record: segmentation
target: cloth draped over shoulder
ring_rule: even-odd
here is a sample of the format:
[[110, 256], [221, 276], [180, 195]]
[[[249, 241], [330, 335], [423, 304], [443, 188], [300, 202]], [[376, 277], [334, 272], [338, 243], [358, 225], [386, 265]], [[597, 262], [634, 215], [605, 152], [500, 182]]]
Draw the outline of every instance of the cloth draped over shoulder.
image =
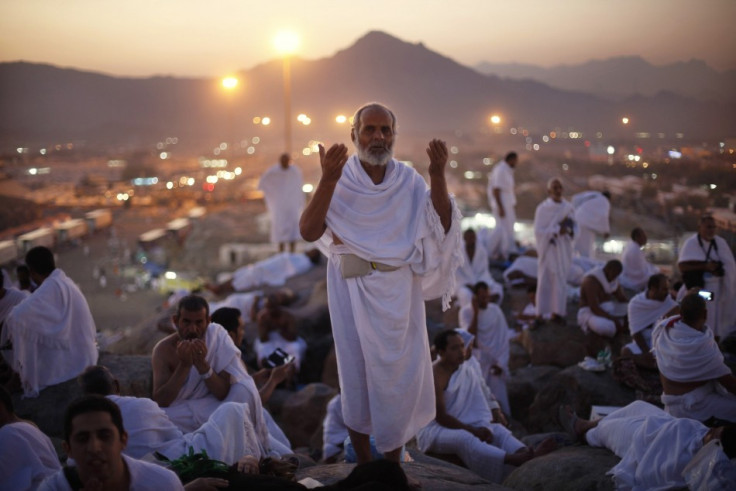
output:
[[36, 397], [43, 388], [72, 379], [82, 372], [86, 367], [97, 363], [98, 355], [95, 324], [85, 298], [74, 282], [61, 270], [57, 268], [46, 278], [38, 289], [14, 308], [9, 315], [5, 323], [13, 343], [13, 369], [19, 374], [23, 388], [25, 397]]
[[54, 473], [61, 468], [58, 457], [51, 440], [34, 425], [26, 422], [8, 423], [0, 428], [0, 485], [3, 489], [16, 490], [34, 490], [48, 476]]
[[[539, 261], [546, 264], [550, 262], [561, 263], [566, 263], [569, 269], [571, 258], [560, 257], [563, 251], [560, 247], [556, 247], [559, 242], [571, 242], [569, 236], [560, 236], [560, 223], [567, 218], [573, 219], [574, 209], [568, 201], [564, 200], [558, 203], [548, 197], [538, 206], [535, 212], [534, 227], [535, 238]], [[549, 256], [553, 250], [554, 257]]]
[[320, 240], [320, 249], [329, 257], [333, 236], [337, 236], [348, 251], [367, 261], [373, 261], [396, 267], [409, 266], [414, 274], [422, 276], [422, 284], [425, 300], [442, 297], [444, 310], [449, 308], [451, 296], [456, 290], [455, 272], [464, 260], [459, 222], [461, 215], [452, 197], [452, 226], [446, 235], [431, 201], [429, 189], [422, 176], [413, 169], [393, 159], [388, 163], [384, 180], [379, 184], [374, 184], [362, 167], [357, 155], [352, 155], [344, 166], [342, 176], [335, 190], [326, 219], [327, 229]]
[[676, 382], [694, 382], [715, 379], [731, 373], [715, 340], [712, 331], [708, 328], [703, 332], [692, 328], [680, 320], [680, 316], [673, 316], [662, 321], [656, 325], [652, 336], [654, 352], [659, 370], [665, 377]]
[[619, 280], [622, 286], [634, 290], [639, 291], [645, 288], [650, 277], [659, 272], [658, 268], [647, 261], [643, 251], [638, 243], [630, 239], [624, 248], [621, 259], [623, 269]]
[[662, 301], [650, 299], [646, 297], [646, 292], [640, 292], [631, 299], [628, 305], [628, 312], [629, 330], [632, 335], [642, 331], [644, 329], [651, 326], [668, 312], [674, 308], [677, 304], [669, 295]]
[[572, 204], [575, 209], [575, 220], [578, 226], [588, 228], [599, 234], [606, 234], [610, 232], [609, 218], [610, 208], [610, 202], [603, 194], [597, 191], [587, 191], [573, 196], [572, 200]]
[[302, 172], [298, 167], [291, 165], [285, 170], [279, 163], [268, 169], [259, 180], [259, 189], [263, 191], [265, 200], [271, 216], [271, 242], [290, 242], [300, 239], [299, 224], [300, 215], [305, 203], [305, 198], [302, 188], [303, 183]]
[[185, 433], [193, 432], [206, 423], [212, 413], [224, 402], [232, 402], [247, 403], [251, 420], [263, 455], [269, 454], [269, 434], [263, 413], [261, 399], [252, 377], [248, 374], [241, 359], [241, 353], [223, 327], [215, 323], [210, 323], [204, 336], [207, 352], [205, 359], [216, 373], [227, 371], [231, 377], [231, 384], [228, 396], [222, 402], [212, 395], [194, 365], [173, 403], [163, 409], [173, 423]]

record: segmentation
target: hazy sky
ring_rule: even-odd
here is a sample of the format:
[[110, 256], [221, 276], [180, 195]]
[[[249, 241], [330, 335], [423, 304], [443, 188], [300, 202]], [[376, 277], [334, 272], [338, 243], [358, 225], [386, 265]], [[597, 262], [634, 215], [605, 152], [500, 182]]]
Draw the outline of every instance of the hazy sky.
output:
[[0, 61], [30, 61], [126, 76], [170, 75], [179, 76], [219, 76], [238, 69], [246, 69], [277, 56], [271, 41], [278, 30], [289, 27], [301, 37], [299, 56], [309, 59], [326, 57], [349, 46], [370, 30], [381, 30], [408, 42], [422, 42], [429, 48], [468, 66], [482, 61], [527, 63], [543, 65], [570, 64], [620, 55], [639, 55], [656, 65], [699, 58], [718, 70], [736, 69], [736, 0], [375, 0], [367, 1], [321, 0], [117, 0], [0, 0]]

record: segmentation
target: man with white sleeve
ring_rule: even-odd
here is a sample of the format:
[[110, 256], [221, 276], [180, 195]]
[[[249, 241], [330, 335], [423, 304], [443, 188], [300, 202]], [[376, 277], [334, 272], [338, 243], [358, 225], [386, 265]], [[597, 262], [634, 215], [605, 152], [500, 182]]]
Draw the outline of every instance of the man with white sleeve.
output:
[[348, 158], [346, 145], [336, 144], [326, 151], [320, 146], [322, 174], [311, 202], [307, 205], [300, 224], [303, 238], [308, 241], [319, 240], [329, 258], [327, 273], [328, 301], [337, 356], [344, 417], [359, 463], [371, 460], [370, 435], [374, 435], [377, 450], [390, 460], [398, 463], [401, 447], [434, 417], [433, 386], [424, 300], [442, 296], [444, 308], [448, 308], [455, 289], [455, 270], [463, 259], [460, 241], [460, 213], [447, 191], [445, 171], [449, 153], [444, 142], [433, 139], [428, 146], [430, 187], [414, 169], [392, 158], [396, 132], [396, 117], [382, 104], [372, 103], [359, 108], [355, 115], [350, 135], [358, 153]]
[[647, 261], [642, 248], [647, 242], [647, 236], [643, 229], [636, 227], [631, 231], [631, 240], [627, 243], [622, 252], [621, 261], [623, 266], [623, 270], [619, 280], [620, 284], [625, 288], [639, 292], [645, 289], [648, 281], [651, 276], [660, 272], [659, 268], [655, 266]]
[[609, 217], [610, 211], [610, 193], [606, 191], [602, 192], [594, 191], [586, 191], [572, 196], [572, 204], [575, 209], [575, 220], [578, 227], [574, 241], [575, 250], [580, 256], [587, 257], [592, 257], [594, 250], [594, 242], [596, 234], [602, 235], [604, 239], [608, 238], [610, 231]]

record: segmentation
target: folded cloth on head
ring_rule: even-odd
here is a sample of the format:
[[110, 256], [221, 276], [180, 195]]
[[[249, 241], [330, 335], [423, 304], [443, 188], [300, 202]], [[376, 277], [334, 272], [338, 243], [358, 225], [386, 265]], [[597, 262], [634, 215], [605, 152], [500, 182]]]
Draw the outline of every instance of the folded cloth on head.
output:
[[97, 364], [96, 328], [88, 305], [82, 293], [73, 281], [61, 270], [57, 268], [46, 278], [38, 289], [14, 308], [8, 316], [5, 323], [13, 343], [13, 369], [20, 375], [25, 397], [36, 397], [41, 389], [74, 378], [88, 366]]
[[685, 324], [679, 316], [672, 316], [660, 322], [655, 326], [653, 334], [653, 349], [660, 373], [667, 378], [676, 382], [692, 382], [716, 379], [724, 375], [730, 374], [731, 370], [725, 365], [723, 355], [714, 339], [712, 331], [707, 326], [704, 332], [699, 331]]

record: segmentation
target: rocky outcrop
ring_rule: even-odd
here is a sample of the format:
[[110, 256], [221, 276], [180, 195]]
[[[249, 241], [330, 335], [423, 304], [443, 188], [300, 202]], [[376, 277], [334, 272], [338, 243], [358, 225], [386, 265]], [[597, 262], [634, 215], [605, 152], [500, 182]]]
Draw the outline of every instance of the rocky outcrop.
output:
[[280, 413], [280, 425], [290, 440], [292, 448], [303, 447], [309, 447], [314, 434], [321, 430], [322, 421], [325, 415], [327, 403], [336, 394], [336, 390], [324, 384], [314, 383], [308, 385], [298, 392], [293, 393], [284, 400]]
[[578, 326], [569, 323], [563, 326], [551, 323], [546, 323], [537, 328], [524, 331], [521, 336], [521, 343], [528, 353], [531, 365], [553, 365], [563, 368], [574, 365], [583, 359], [585, 355], [584, 336], [581, 330]]

